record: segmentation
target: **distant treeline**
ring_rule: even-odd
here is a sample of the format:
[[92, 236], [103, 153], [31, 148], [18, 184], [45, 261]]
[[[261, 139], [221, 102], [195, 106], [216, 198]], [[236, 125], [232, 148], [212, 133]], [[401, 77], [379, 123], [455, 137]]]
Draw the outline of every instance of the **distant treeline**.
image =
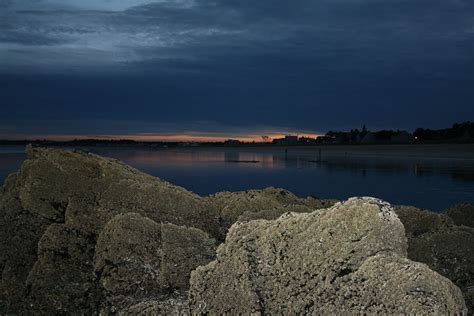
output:
[[436, 130], [420, 128], [416, 129], [414, 133], [401, 130], [390, 130], [370, 131], [364, 126], [361, 130], [355, 129], [348, 132], [334, 131], [329, 131], [321, 138], [320, 142], [327, 143], [354, 144], [359, 143], [363, 144], [376, 143], [384, 143], [388, 144], [395, 143], [474, 143], [474, 122], [455, 123], [451, 128], [440, 129]]
[[[186, 147], [208, 147], [225, 146], [229, 145], [229, 141], [223, 142], [180, 142], [158, 141], [138, 141], [125, 139], [77, 139], [69, 141], [59, 141], [43, 139], [39, 139], [33, 140], [29, 139], [21, 140], [0, 140], [0, 146], [11, 145], [24, 145], [31, 144], [35, 146], [50, 147], [71, 147], [75, 148], [80, 147], [124, 147], [128, 148], [132, 147], [149, 148], [163, 148]], [[263, 143], [254, 143], [256, 142], [247, 144], [261, 145]]]
[[370, 131], [364, 126], [360, 129], [353, 129], [349, 131], [328, 131], [325, 135], [314, 138], [289, 135], [283, 138], [275, 139], [270, 143], [268, 142], [269, 136], [262, 136], [263, 141], [247, 143], [231, 139], [224, 142], [171, 142], [149, 141], [151, 142], [128, 140], [96, 139], [79, 139], [68, 141], [36, 140], [0, 140], [0, 145], [22, 145], [31, 144], [39, 146], [58, 147], [128, 147], [155, 148], [184, 147], [208, 147], [229, 146], [233, 147], [238, 146], [263, 146], [274, 145], [295, 146], [326, 144], [399, 144], [422, 143], [474, 143], [474, 122], [467, 121], [463, 123], [456, 123], [450, 128], [440, 129], [436, 130], [420, 128], [416, 129], [414, 133], [401, 130], [390, 130]]
[[420, 128], [416, 129], [414, 133], [414, 137], [416, 141], [421, 142], [441, 142], [445, 143], [454, 142], [456, 143], [461, 142], [474, 142], [474, 122], [467, 121], [463, 123], [456, 123], [450, 128], [435, 130]]
[[79, 139], [68, 141], [63, 141], [43, 140], [39, 139], [35, 140], [0, 140], [0, 145], [24, 145], [31, 144], [40, 146], [57, 147], [126, 147], [151, 147], [149, 148], [158, 147], [177, 147], [183, 143], [177, 142], [148, 142], [129, 140], [119, 140], [89, 139]]

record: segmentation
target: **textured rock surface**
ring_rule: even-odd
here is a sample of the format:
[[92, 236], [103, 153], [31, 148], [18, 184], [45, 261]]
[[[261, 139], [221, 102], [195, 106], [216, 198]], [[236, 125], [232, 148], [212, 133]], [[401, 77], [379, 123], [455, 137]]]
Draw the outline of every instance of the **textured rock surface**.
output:
[[100, 301], [100, 294], [95, 277], [92, 271], [93, 265], [92, 258], [94, 254], [94, 244], [93, 239], [79, 231], [60, 224], [52, 224], [46, 230], [38, 244], [38, 259], [28, 276], [27, 285], [29, 292], [27, 297], [28, 305], [32, 310], [43, 314], [66, 313], [86, 313]]
[[0, 270], [1, 274], [0, 285], [0, 312], [13, 311], [19, 311], [26, 303], [24, 300], [27, 289], [26, 284], [27, 277], [37, 258], [37, 251], [38, 243], [43, 233], [51, 222], [37, 214], [22, 209], [19, 197], [19, 187], [17, 184], [21, 175], [17, 173], [8, 177], [4, 186], [0, 188], [0, 231]]
[[[108, 222], [98, 238], [95, 255], [94, 266], [100, 282], [105, 300], [102, 303], [102, 311], [115, 312], [128, 308], [138, 302], [160, 297], [166, 302], [160, 303], [161, 309], [175, 301], [166, 298], [169, 293], [179, 292], [183, 293], [189, 286], [189, 278], [191, 273], [197, 266], [206, 264], [215, 258], [215, 242], [199, 229], [179, 226], [171, 224], [159, 224], [136, 213], [128, 213], [126, 214], [118, 215]], [[155, 305], [162, 301], [154, 299]]]
[[118, 214], [132, 212], [138, 213], [158, 223], [166, 222], [200, 228], [216, 238], [221, 238], [218, 210], [203, 198], [159, 179], [140, 172], [118, 161], [82, 152], [75, 153], [52, 149], [35, 149], [28, 147], [28, 158], [17, 173], [10, 176], [0, 191], [0, 266], [2, 274], [0, 282], [0, 312], [53, 311], [82, 311], [83, 307], [95, 308], [92, 303], [98, 298], [92, 298], [83, 292], [91, 291], [93, 297], [95, 289], [91, 284], [95, 284], [93, 269], [93, 251], [97, 237], [107, 222]]
[[[220, 192], [208, 197], [208, 200], [220, 210], [221, 219], [223, 227], [228, 228], [239, 219], [240, 215], [244, 215], [243, 219], [253, 217], [249, 214], [259, 212], [272, 210], [280, 208], [284, 206], [297, 205], [303, 205], [313, 210], [331, 207], [337, 200], [322, 200], [311, 197], [304, 199], [298, 197], [287, 190], [270, 187], [262, 190], [251, 190], [239, 192]], [[260, 214], [263, 217], [267, 216], [268, 211]], [[257, 215], [253, 218], [258, 218], [261, 216]]]
[[143, 301], [122, 310], [117, 313], [121, 316], [134, 315], [163, 315], [180, 316], [191, 315], [189, 309], [187, 298], [186, 296], [178, 295], [173, 295], [165, 297], [160, 297], [153, 299]]
[[448, 278], [456, 284], [463, 292], [465, 296], [465, 300], [471, 314], [474, 313], [474, 301], [472, 298], [474, 286], [474, 228], [463, 226], [456, 226], [451, 218], [445, 214], [438, 214], [416, 208], [409, 206], [399, 206], [394, 208], [405, 227], [408, 240], [408, 258], [415, 261], [426, 263], [430, 268]]
[[[331, 207], [335, 201], [312, 198], [302, 199], [285, 190], [272, 188], [233, 193], [225, 192], [204, 198], [138, 171], [118, 161], [82, 152], [77, 153], [28, 147], [28, 158], [18, 172], [8, 177], [0, 192], [0, 314], [106, 314], [116, 312], [123, 315], [140, 313], [186, 315], [190, 313], [187, 295], [189, 277], [192, 272], [191, 306], [193, 312], [210, 311], [310, 312], [359, 311], [414, 311], [427, 312], [461, 311], [463, 303], [457, 288], [425, 266], [406, 259], [405, 230], [388, 205], [373, 199], [355, 199], [327, 210], [311, 211]], [[443, 216], [399, 207], [398, 212], [407, 229], [409, 258], [425, 262], [433, 269], [455, 281], [463, 289], [467, 303], [473, 301], [473, 228], [455, 225], [458, 211]], [[224, 231], [237, 220], [241, 222], [233, 226], [215, 262], [215, 239], [222, 240]]]
[[460, 290], [447, 279], [432, 271], [425, 265], [405, 259], [407, 247], [404, 227], [387, 203], [368, 198], [354, 198], [328, 209], [306, 214], [286, 214], [274, 221], [259, 220], [246, 223], [237, 223], [231, 227], [225, 243], [218, 247], [217, 259], [204, 267], [200, 267], [192, 273], [189, 298], [191, 310], [196, 313], [253, 313], [257, 312], [274, 314], [285, 313], [335, 313], [343, 311], [360, 312], [407, 313], [458, 313], [466, 311]]
[[272, 209], [263, 210], [259, 211], [248, 211], [239, 216], [237, 221], [242, 222], [247, 222], [253, 220], [261, 219], [272, 220], [279, 218], [282, 215], [289, 212], [300, 213], [310, 213], [315, 210], [305, 205], [287, 205], [285, 206], [276, 207]]
[[165, 291], [169, 292], [175, 290], [188, 290], [190, 276], [192, 271], [199, 266], [206, 264], [215, 259], [216, 244], [215, 240], [210, 238], [202, 231], [198, 229], [173, 225], [174, 224], [162, 224], [162, 256], [161, 267], [162, 271], [161, 286]]
[[451, 218], [456, 225], [461, 225], [468, 226], [474, 228], [474, 204], [464, 203], [463, 204], [459, 204], [452, 207], [446, 210], [445, 213], [447, 215]]
[[148, 218], [142, 216], [136, 213], [129, 213], [118, 215], [108, 222], [100, 234], [97, 242], [94, 263], [95, 272], [98, 276], [100, 284], [103, 290], [105, 299], [102, 307], [114, 312], [132, 304], [144, 298], [158, 296], [161, 291], [159, 279], [161, 274], [161, 225]]

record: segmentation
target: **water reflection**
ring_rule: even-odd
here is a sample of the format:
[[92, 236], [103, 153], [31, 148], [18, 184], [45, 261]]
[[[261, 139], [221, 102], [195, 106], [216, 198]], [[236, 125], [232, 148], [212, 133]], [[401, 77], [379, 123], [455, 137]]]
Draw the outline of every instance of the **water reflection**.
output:
[[403, 173], [410, 173], [417, 177], [440, 175], [448, 176], [456, 180], [470, 182], [474, 181], [474, 162], [470, 161], [426, 159], [397, 159], [352, 157], [347, 155], [341, 156], [328, 156], [322, 159], [310, 153], [258, 152], [231, 150], [157, 150], [153, 151], [143, 150], [107, 150], [95, 149], [91, 151], [103, 155], [114, 157], [128, 162], [132, 164], [167, 165], [193, 165], [202, 163], [209, 164], [217, 163], [238, 164], [246, 168], [265, 168], [274, 169], [297, 168], [323, 168], [329, 171], [344, 171], [354, 174], [365, 175], [368, 171], [383, 173], [388, 176]]
[[[474, 202], [474, 160], [405, 158], [401, 157], [372, 157], [345, 153], [325, 154], [321, 157], [317, 150], [303, 150], [286, 152], [278, 149], [212, 149], [166, 149], [152, 150], [93, 148], [88, 151], [122, 160], [143, 171], [185, 187], [197, 193], [204, 195], [224, 190], [234, 191], [271, 186], [283, 187], [303, 196], [314, 195], [326, 198], [336, 198], [343, 199], [351, 196], [364, 195], [376, 196], [398, 204], [410, 204], [435, 210], [440, 210], [458, 202]], [[0, 181], [4, 180], [7, 174], [18, 169], [25, 157], [21, 149], [0, 150]]]

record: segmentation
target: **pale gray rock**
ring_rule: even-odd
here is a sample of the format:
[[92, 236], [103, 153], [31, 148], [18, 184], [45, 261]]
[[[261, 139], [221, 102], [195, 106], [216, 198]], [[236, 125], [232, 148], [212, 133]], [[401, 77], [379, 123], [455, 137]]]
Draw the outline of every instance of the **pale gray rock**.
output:
[[219, 314], [224, 313], [299, 314], [322, 314], [348, 312], [355, 313], [406, 313], [410, 314], [449, 313], [464, 313], [466, 309], [461, 292], [451, 281], [431, 270], [426, 265], [406, 259], [407, 247], [404, 227], [389, 204], [372, 198], [353, 198], [327, 209], [307, 214], [288, 213], [275, 220], [257, 220], [233, 225], [230, 229], [225, 243], [218, 247], [216, 260], [203, 267], [199, 267], [192, 273], [189, 300], [191, 311], [197, 314], [202, 313]]

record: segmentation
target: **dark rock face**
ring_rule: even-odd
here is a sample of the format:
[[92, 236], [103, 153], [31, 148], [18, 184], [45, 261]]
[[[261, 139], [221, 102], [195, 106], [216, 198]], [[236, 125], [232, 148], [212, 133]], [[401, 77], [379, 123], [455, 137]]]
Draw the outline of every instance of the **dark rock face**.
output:
[[447, 279], [432, 271], [426, 265], [406, 260], [407, 246], [404, 227], [388, 203], [369, 198], [353, 198], [342, 204], [337, 204], [331, 208], [307, 214], [289, 213], [273, 221], [259, 220], [246, 223], [237, 223], [231, 227], [225, 243], [218, 247], [217, 259], [206, 266], [197, 268], [192, 274], [189, 298], [192, 313], [225, 313], [300, 314], [349, 312], [356, 313], [417, 313], [421, 314], [438, 313], [461, 313], [467, 311], [460, 290]]
[[50, 149], [35, 149], [28, 147], [28, 158], [18, 172], [9, 177], [0, 191], [0, 265], [2, 276], [0, 283], [0, 312], [74, 312], [94, 313], [98, 307], [101, 291], [97, 289], [99, 283], [94, 274], [94, 251], [97, 239], [105, 225], [118, 214], [134, 212], [142, 215], [157, 223], [172, 223], [177, 225], [195, 227], [216, 238], [221, 238], [218, 210], [204, 199], [179, 187], [142, 173], [118, 161], [86, 153], [74, 153]]
[[468, 226], [474, 228], [474, 204], [465, 203], [463, 204], [459, 204], [452, 207], [446, 210], [445, 209], [445, 214], [451, 218], [456, 225], [461, 225]]
[[399, 206], [394, 208], [405, 227], [408, 240], [408, 257], [412, 260], [427, 264], [431, 269], [450, 279], [463, 291], [470, 314], [474, 312], [474, 300], [472, 299], [474, 286], [474, 229], [466, 226], [458, 226], [454, 224], [454, 220], [446, 214], [438, 214], [416, 208], [409, 206]]
[[26, 283], [28, 290], [27, 301], [29, 310], [44, 314], [67, 313], [89, 313], [93, 307], [97, 306], [100, 299], [100, 294], [93, 270], [94, 243], [92, 239], [79, 230], [72, 229], [62, 224], [52, 224], [46, 230], [38, 244], [38, 258], [28, 276]]
[[27, 288], [26, 283], [27, 276], [37, 259], [37, 251], [38, 243], [43, 233], [51, 222], [35, 213], [29, 212], [22, 209], [19, 197], [19, 186], [17, 186], [19, 176], [18, 173], [9, 176], [5, 183], [4, 187], [0, 188], [0, 270], [1, 274], [0, 287], [0, 312], [13, 311], [18, 311], [26, 304], [24, 300]]
[[304, 199], [298, 197], [287, 190], [270, 187], [262, 190], [251, 190], [239, 192], [222, 192], [209, 196], [208, 200], [220, 210], [220, 214], [223, 227], [227, 229], [242, 216], [241, 220], [246, 220], [262, 218], [275, 218], [284, 213], [283, 209], [288, 207], [303, 206], [308, 208], [305, 210], [311, 211], [329, 207], [336, 203], [336, 200], [322, 200], [311, 197]]

